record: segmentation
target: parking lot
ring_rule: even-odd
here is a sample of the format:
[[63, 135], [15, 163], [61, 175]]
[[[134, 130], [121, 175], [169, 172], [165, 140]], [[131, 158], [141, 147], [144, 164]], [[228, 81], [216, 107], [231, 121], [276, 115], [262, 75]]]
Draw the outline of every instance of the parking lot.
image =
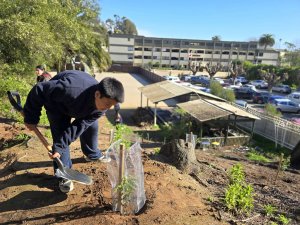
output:
[[[273, 104], [278, 101], [274, 99], [282, 98], [286, 98], [292, 91], [288, 85], [278, 85], [274, 87], [272, 93], [269, 95], [267, 89], [268, 85], [265, 81], [259, 80], [247, 81], [244, 77], [239, 77], [235, 80], [237, 81], [233, 86], [232, 80], [228, 79], [214, 78], [213, 79], [221, 84], [224, 88], [228, 88], [234, 90], [237, 100], [243, 100], [238, 103], [245, 102], [247, 106], [259, 111], [263, 112], [265, 106], [268, 101]], [[176, 81], [176, 83], [193, 88], [207, 92], [210, 92], [209, 85], [210, 81], [209, 76], [203, 75], [193, 76], [187, 75], [182, 78], [180, 82]], [[282, 112], [282, 117], [296, 123], [300, 124], [300, 113], [286, 112]], [[297, 107], [300, 103], [296, 103]], [[257, 98], [252, 96], [257, 95]]]

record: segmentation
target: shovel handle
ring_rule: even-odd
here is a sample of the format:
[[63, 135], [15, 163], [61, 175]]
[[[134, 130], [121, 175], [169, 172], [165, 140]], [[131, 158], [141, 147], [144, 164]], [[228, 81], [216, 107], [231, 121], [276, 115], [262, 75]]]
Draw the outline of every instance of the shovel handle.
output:
[[[9, 100], [11, 104], [14, 108], [15, 109], [19, 112], [20, 112], [23, 117], [24, 117], [23, 108], [21, 104], [21, 99], [19, 93], [15, 91], [7, 91], [7, 93]], [[34, 127], [33, 130], [34, 132], [38, 137], [47, 150], [48, 152], [52, 153], [52, 148], [40, 131], [39, 131], [37, 127]]]

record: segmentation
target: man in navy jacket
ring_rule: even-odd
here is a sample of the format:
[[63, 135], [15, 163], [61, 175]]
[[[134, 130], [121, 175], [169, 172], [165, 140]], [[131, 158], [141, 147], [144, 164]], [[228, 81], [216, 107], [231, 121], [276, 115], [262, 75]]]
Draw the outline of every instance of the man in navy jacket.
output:
[[[87, 161], [95, 161], [97, 160], [105, 162], [106, 159], [98, 148], [98, 118], [102, 116], [110, 107], [124, 101], [124, 89], [122, 84], [114, 78], [108, 77], [103, 79], [100, 83], [88, 74], [80, 71], [72, 70], [68, 70], [60, 73], [47, 82], [42, 82], [37, 84], [33, 87], [28, 95], [24, 108], [24, 120], [26, 127], [32, 130], [33, 127], [37, 126], [43, 105], [46, 110], [51, 130], [53, 140], [52, 153], [51, 158], [59, 157], [66, 167], [71, 168], [72, 164], [70, 157], [69, 145], [80, 136], [81, 147]], [[61, 179], [59, 183], [59, 187], [62, 192], [70, 192], [73, 188], [73, 184], [71, 180]], [[57, 170], [57, 166], [54, 162], [54, 169]], [[72, 118], [76, 119], [71, 122]]]

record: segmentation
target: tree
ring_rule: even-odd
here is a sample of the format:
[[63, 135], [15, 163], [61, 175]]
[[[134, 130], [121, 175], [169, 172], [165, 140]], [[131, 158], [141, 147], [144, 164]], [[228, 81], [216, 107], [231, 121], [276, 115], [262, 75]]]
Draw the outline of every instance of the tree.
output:
[[197, 72], [200, 71], [201, 67], [201, 62], [192, 62], [190, 59], [188, 65], [189, 66], [189, 70], [191, 71], [193, 75], [196, 75]]
[[288, 73], [276, 70], [276, 68], [273, 68], [269, 69], [265, 69], [267, 70], [260, 69], [259, 71], [261, 78], [267, 81], [268, 85], [268, 91], [271, 92], [273, 86], [279, 83], [288, 79]]
[[137, 35], [138, 33], [135, 24], [129, 19], [125, 17], [121, 17], [117, 15], [114, 15], [114, 20], [110, 19], [108, 19], [105, 21], [105, 25], [107, 29], [109, 34], [114, 34], [112, 33], [121, 34], [126, 34]]
[[264, 46], [265, 51], [267, 47], [268, 46], [272, 47], [275, 43], [275, 41], [272, 34], [264, 34], [260, 37], [259, 41], [259, 45], [262, 46]]
[[216, 42], [221, 41], [221, 36], [217, 35], [212, 37], [212, 41]]
[[296, 47], [296, 45], [292, 43], [288, 42], [285, 42], [284, 44], [287, 48], [289, 51], [293, 51]]
[[212, 65], [212, 63], [207, 63], [205, 67], [203, 68], [209, 73], [210, 79], [212, 79], [214, 75], [218, 72], [222, 70], [222, 68], [223, 68], [221, 64], [219, 63], [216, 65]]
[[238, 60], [233, 60], [235, 61], [230, 62], [229, 69], [229, 71], [231, 75], [234, 86], [235, 84], [235, 80], [237, 76], [244, 73], [243, 63], [242, 62]]
[[100, 10], [99, 5], [93, 0], [85, 0], [43, 1], [21, 0], [12, 1], [8, 0], [2, 0], [0, 4], [0, 27], [1, 31], [0, 42], [0, 60], [9, 65], [20, 64], [24, 67], [30, 68], [34, 65], [39, 64], [55, 65], [58, 71], [64, 69], [68, 60], [76, 55], [83, 55], [86, 61], [89, 66], [97, 65], [101, 71], [105, 69], [111, 64], [109, 55], [102, 48], [107, 42], [106, 31], [101, 25], [98, 19]]

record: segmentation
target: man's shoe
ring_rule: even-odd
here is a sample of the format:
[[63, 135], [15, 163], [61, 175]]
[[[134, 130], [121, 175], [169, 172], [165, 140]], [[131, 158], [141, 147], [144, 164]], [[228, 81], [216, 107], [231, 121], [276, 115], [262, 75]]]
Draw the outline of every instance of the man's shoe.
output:
[[61, 179], [63, 180], [59, 181], [59, 188], [61, 192], [66, 193], [67, 193], [73, 190], [74, 188], [73, 182], [71, 180], [67, 179]]
[[99, 158], [95, 159], [91, 159], [87, 157], [85, 157], [85, 160], [88, 162], [98, 162], [107, 163], [111, 161], [111, 158], [107, 158], [107, 157], [103, 155], [104, 156], [102, 156]]

